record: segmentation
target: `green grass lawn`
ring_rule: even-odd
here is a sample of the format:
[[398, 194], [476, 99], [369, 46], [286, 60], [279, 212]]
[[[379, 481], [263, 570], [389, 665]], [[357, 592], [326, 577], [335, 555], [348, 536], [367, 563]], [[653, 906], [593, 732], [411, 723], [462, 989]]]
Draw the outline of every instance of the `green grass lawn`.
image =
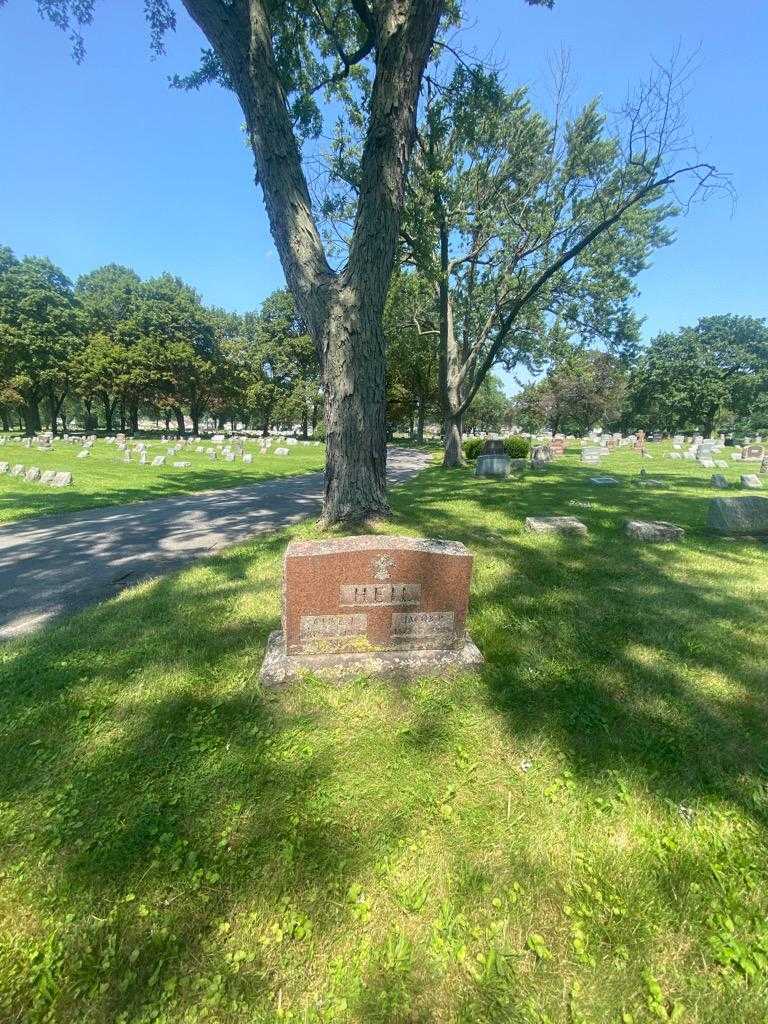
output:
[[[332, 687], [313, 680], [278, 692], [260, 692], [258, 675], [267, 635], [279, 622], [281, 557], [289, 537], [315, 535], [310, 524], [254, 541], [0, 649], [0, 1021], [81, 1024], [312, 1022], [502, 1022], [506, 1024], [691, 1024], [766, 1024], [768, 1004], [768, 547], [706, 536], [707, 470], [624, 452], [601, 468], [622, 478], [621, 487], [598, 488], [573, 455], [523, 482], [476, 480], [467, 472], [431, 468], [393, 495], [395, 515], [385, 530], [462, 539], [476, 555], [470, 628], [488, 663], [480, 674], [399, 686], [368, 680]], [[670, 519], [689, 529], [681, 545], [642, 546], [624, 539], [617, 524], [623, 514]], [[535, 513], [579, 514], [592, 531], [586, 540], [527, 534], [521, 519]], [[642, 466], [668, 481], [666, 489], [642, 488], [629, 481]]]
[[[235, 487], [274, 477], [321, 470], [325, 459], [325, 447], [293, 445], [289, 456], [277, 456], [272, 453], [281, 443], [273, 441], [270, 453], [261, 456], [258, 442], [247, 442], [245, 450], [254, 454], [250, 466], [239, 459], [228, 463], [219, 456], [214, 462], [203, 453], [196, 453], [193, 443], [174, 456], [166, 454], [171, 442], [147, 440], [148, 464], [140, 465], [136, 454], [127, 465], [122, 460], [122, 453], [101, 439], [94, 443], [91, 457], [77, 459], [81, 446], [55, 441], [53, 452], [42, 452], [33, 446], [28, 449], [18, 441], [8, 441], [0, 447], [0, 461], [38, 467], [42, 471], [50, 469], [73, 472], [73, 484], [65, 488], [53, 488], [0, 474], [0, 524], [30, 517], [128, 503], [175, 494], [190, 493], [203, 490]], [[155, 469], [149, 463], [154, 455], [166, 455], [166, 464]], [[172, 468], [173, 461], [190, 461], [189, 468]], [[200, 442], [204, 448], [215, 447], [209, 442]]]

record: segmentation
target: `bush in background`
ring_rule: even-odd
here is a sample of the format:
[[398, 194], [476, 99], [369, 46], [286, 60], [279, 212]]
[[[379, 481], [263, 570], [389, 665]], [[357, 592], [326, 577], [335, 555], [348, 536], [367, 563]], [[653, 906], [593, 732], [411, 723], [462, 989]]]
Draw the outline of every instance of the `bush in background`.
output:
[[474, 460], [481, 454], [485, 443], [485, 438], [481, 437], [470, 437], [463, 442], [463, 449], [465, 456], [468, 460]]
[[527, 458], [529, 454], [531, 445], [529, 439], [518, 436], [509, 437], [504, 440], [504, 448], [508, 457], [513, 458]]

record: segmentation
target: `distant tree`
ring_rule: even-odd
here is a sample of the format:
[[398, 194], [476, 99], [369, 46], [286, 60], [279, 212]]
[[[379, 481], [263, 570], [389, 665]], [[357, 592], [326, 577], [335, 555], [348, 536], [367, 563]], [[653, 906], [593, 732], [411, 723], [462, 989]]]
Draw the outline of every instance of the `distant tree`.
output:
[[391, 423], [408, 421], [418, 442], [423, 442], [427, 415], [436, 408], [439, 398], [438, 382], [437, 305], [429, 282], [415, 274], [399, 272], [393, 275], [384, 316], [384, 326], [387, 348], [387, 392], [388, 414]]
[[208, 405], [216, 381], [217, 341], [215, 318], [205, 308], [198, 293], [179, 278], [168, 273], [142, 283], [130, 318], [123, 326], [123, 336], [131, 341], [133, 362], [144, 372], [144, 393], [172, 412], [180, 435], [186, 434], [185, 410], [189, 411], [194, 433], [198, 433], [200, 417]]
[[631, 409], [639, 424], [666, 430], [697, 429], [709, 437], [720, 423], [737, 418], [748, 419], [768, 387], [768, 326], [764, 319], [732, 315], [704, 317], [693, 327], [685, 327], [674, 333], [662, 333], [652, 340], [632, 376]]
[[93, 398], [97, 399], [102, 406], [106, 432], [112, 431], [115, 414], [119, 409], [121, 430], [126, 427], [126, 410], [130, 411], [134, 430], [138, 425], [138, 410], [139, 390], [146, 374], [137, 364], [128, 325], [135, 314], [140, 297], [141, 279], [132, 269], [111, 263], [82, 276], [76, 282], [75, 291], [82, 310], [83, 326], [86, 343], [78, 358], [75, 377], [77, 390], [85, 405], [87, 417], [91, 419]]
[[71, 282], [58, 267], [45, 258], [27, 257], [18, 261], [8, 248], [0, 251], [0, 369], [5, 397], [16, 396], [27, 434], [31, 435], [41, 429], [40, 404], [45, 403], [51, 428], [56, 433], [58, 417], [72, 382], [72, 373], [76, 354], [81, 345], [81, 321]]
[[464, 426], [469, 430], [474, 432], [481, 431], [499, 431], [504, 425], [510, 403], [505, 393], [502, 381], [496, 375], [488, 374], [479, 388], [473, 401], [464, 418]]
[[529, 429], [547, 427], [554, 432], [566, 432], [582, 433], [597, 425], [611, 426], [621, 417], [628, 387], [626, 373], [618, 358], [606, 353], [592, 350], [574, 350], [563, 357], [551, 368], [544, 379], [525, 388], [512, 400], [517, 421]]

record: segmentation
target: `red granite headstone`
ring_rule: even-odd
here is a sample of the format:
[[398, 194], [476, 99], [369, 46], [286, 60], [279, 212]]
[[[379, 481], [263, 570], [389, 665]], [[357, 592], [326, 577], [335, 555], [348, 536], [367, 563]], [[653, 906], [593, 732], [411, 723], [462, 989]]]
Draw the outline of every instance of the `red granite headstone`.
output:
[[560, 437], [553, 437], [549, 443], [549, 446], [554, 456], [558, 457], [563, 455], [565, 451], [565, 439]]
[[272, 635], [261, 678], [267, 682], [280, 682], [306, 671], [337, 677], [350, 674], [411, 674], [428, 672], [431, 665], [444, 669], [454, 662], [466, 666], [483, 660], [467, 636], [465, 628], [473, 557], [462, 543], [404, 537], [367, 536], [350, 538], [290, 543], [284, 556], [282, 633]]

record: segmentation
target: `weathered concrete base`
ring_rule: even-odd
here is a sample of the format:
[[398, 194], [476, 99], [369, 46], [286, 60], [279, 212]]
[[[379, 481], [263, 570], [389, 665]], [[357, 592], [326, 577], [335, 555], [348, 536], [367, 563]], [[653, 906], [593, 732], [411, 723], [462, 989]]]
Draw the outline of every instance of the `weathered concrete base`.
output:
[[474, 642], [467, 636], [464, 647], [454, 650], [429, 650], [383, 651], [360, 653], [317, 655], [286, 655], [282, 631], [273, 631], [269, 637], [260, 675], [262, 685], [275, 687], [298, 680], [308, 672], [332, 682], [341, 682], [361, 675], [400, 679], [410, 679], [424, 676], [449, 674], [476, 668], [484, 663], [484, 658]]
[[648, 521], [625, 519], [623, 524], [625, 534], [635, 540], [653, 543], [676, 542], [684, 539], [685, 533], [684, 529], [666, 521]]
[[577, 518], [572, 516], [545, 516], [535, 517], [531, 516], [525, 519], [524, 524], [526, 530], [537, 533], [554, 533], [586, 536], [588, 532], [587, 525]]

